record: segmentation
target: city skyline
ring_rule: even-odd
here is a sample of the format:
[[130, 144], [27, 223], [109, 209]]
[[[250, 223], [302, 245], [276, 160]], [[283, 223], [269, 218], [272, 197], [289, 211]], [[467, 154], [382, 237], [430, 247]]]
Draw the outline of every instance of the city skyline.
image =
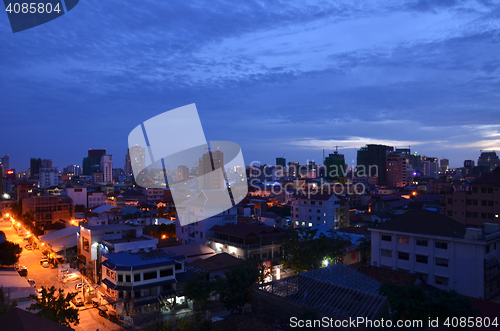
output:
[[123, 167], [128, 132], [140, 123], [162, 112], [195, 102], [208, 140], [234, 141], [241, 146], [247, 165], [252, 161], [273, 164], [276, 157], [284, 156], [289, 161], [321, 160], [323, 148], [328, 156], [338, 145], [348, 165], [355, 164], [357, 149], [367, 144], [381, 144], [400, 147], [409, 146], [420, 154], [450, 160], [450, 167], [460, 167], [466, 159], [477, 160], [481, 150], [500, 150], [499, 97], [497, 92], [499, 63], [495, 56], [500, 50], [497, 36], [500, 31], [497, 21], [500, 6], [478, 1], [451, 1], [436, 3], [425, 1], [389, 3], [382, 1], [359, 4], [348, 2], [286, 3], [262, 4], [256, 1], [243, 4], [216, 3], [195, 5], [181, 2], [151, 3], [135, 11], [133, 2], [99, 2], [88, 0], [63, 17], [32, 29], [13, 34], [5, 14], [0, 20], [2, 87], [0, 91], [3, 118], [0, 137], [3, 143], [1, 155], [10, 154], [11, 169], [26, 170], [32, 157], [52, 160], [59, 170], [71, 164], [80, 165], [89, 148], [104, 148], [115, 157], [117, 167]]

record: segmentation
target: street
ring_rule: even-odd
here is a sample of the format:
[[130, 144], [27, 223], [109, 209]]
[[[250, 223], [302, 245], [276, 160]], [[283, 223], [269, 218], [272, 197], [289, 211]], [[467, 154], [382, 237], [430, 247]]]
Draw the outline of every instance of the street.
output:
[[[18, 264], [26, 266], [28, 270], [28, 276], [25, 278], [35, 280], [37, 289], [43, 286], [48, 288], [52, 286], [63, 289], [65, 293], [75, 292], [75, 282], [63, 283], [57, 279], [58, 269], [51, 265], [49, 268], [44, 268], [39, 262], [42, 257], [42, 251], [37, 249], [32, 250], [28, 250], [24, 247], [28, 242], [24, 240], [22, 236], [19, 236], [13, 228], [7, 223], [0, 224], [0, 231], [4, 231], [7, 240], [19, 244], [23, 249]], [[80, 308], [79, 315], [80, 323], [76, 326], [72, 326], [76, 331], [98, 330], [123, 330], [120, 326], [111, 322], [107, 319], [98, 315], [98, 310], [89, 305]]]

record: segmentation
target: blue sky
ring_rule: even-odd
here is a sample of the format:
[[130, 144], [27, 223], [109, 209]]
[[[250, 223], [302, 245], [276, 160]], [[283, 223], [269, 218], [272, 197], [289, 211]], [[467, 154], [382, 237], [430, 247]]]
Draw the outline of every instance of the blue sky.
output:
[[355, 163], [356, 149], [368, 143], [381, 143], [398, 146], [411, 146], [411, 150], [430, 156], [450, 158], [451, 166], [460, 166], [465, 158], [477, 160], [480, 150], [500, 150], [500, 3], [491, 1], [243, 1], [104, 1], [82, 0], [71, 12], [46, 24], [15, 34], [11, 32], [6, 13], [0, 16], [0, 107], [2, 118], [0, 126], [0, 155], [10, 154], [11, 165], [19, 171], [28, 169], [30, 157], [51, 158], [58, 167], [81, 163], [89, 148], [106, 148], [114, 157], [114, 167], [123, 167], [129, 133], [135, 126], [162, 112], [196, 102], [207, 140], [232, 140], [241, 146], [246, 164], [253, 160], [274, 165], [275, 157], [284, 155], [287, 161], [321, 160], [323, 147], [329, 152], [337, 145], [349, 164]]

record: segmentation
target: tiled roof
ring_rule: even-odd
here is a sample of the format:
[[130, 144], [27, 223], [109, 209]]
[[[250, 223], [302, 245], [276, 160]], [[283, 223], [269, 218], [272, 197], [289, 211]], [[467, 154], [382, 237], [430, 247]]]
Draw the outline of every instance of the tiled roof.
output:
[[216, 225], [210, 229], [210, 231], [223, 234], [230, 235], [236, 237], [242, 238], [257, 237], [267, 237], [277, 235], [284, 235], [285, 231], [281, 229], [263, 225], [258, 225], [238, 223], [236, 224], [228, 224], [224, 226]]
[[388, 230], [397, 232], [401, 232], [432, 235], [450, 237], [464, 237], [466, 226], [460, 223], [439, 213], [425, 210], [411, 210], [392, 219], [380, 225], [373, 229], [382, 230]]
[[211, 271], [226, 269], [240, 265], [244, 263], [244, 260], [235, 257], [227, 253], [220, 253], [206, 259], [198, 259], [189, 263], [196, 267], [210, 272]]
[[177, 255], [184, 255], [189, 258], [190, 257], [208, 254], [213, 254], [215, 251], [209, 247], [203, 244], [199, 243], [195, 243], [193, 244], [181, 245], [172, 247], [164, 248], [162, 249], [166, 251], [171, 252]]
[[374, 279], [375, 279], [381, 283], [389, 283], [399, 285], [415, 284], [418, 277], [417, 275], [378, 267], [368, 266], [361, 266], [357, 270]]

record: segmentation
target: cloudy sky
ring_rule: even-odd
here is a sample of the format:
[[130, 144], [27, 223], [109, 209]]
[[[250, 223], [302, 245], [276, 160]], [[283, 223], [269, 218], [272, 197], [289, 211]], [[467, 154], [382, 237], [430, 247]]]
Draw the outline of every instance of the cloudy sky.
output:
[[123, 167], [129, 132], [138, 125], [153, 116], [195, 102], [208, 140], [227, 140], [237, 142], [242, 148], [245, 162], [257, 161], [274, 165], [275, 157], [284, 155], [287, 161], [321, 160], [323, 147], [329, 152], [337, 145], [349, 164], [355, 163], [356, 149], [368, 143], [380, 143], [402, 147], [407, 146], [421, 154], [449, 158], [452, 166], [460, 166], [465, 158], [477, 160], [481, 149], [500, 150], [500, 3], [492, 1], [302, 1], [168, 1], [82, 0], [70, 13], [43, 25], [13, 34], [6, 14], [0, 15], [0, 156], [10, 153], [11, 165], [19, 171], [28, 169], [30, 157], [51, 158], [58, 167], [81, 163], [89, 148], [106, 148], [114, 157], [114, 167]]

